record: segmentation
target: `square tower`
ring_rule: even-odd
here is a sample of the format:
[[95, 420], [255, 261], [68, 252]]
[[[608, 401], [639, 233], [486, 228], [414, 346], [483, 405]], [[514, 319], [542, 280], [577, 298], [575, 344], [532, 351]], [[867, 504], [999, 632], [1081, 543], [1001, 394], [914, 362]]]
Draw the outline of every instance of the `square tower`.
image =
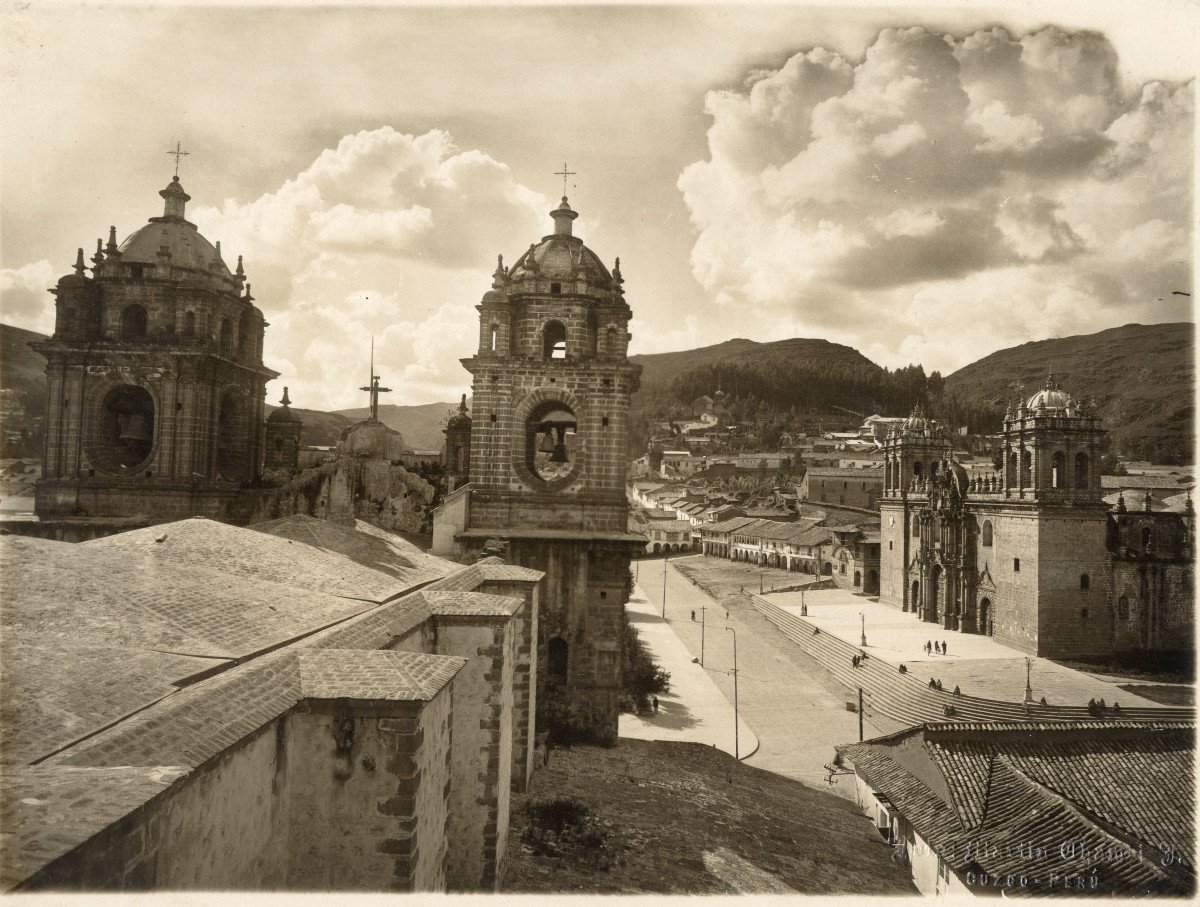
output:
[[539, 718], [546, 729], [602, 742], [615, 742], [621, 674], [621, 613], [625, 603], [631, 553], [644, 547], [644, 538], [627, 530], [628, 504], [626, 490], [629, 399], [638, 387], [640, 367], [628, 362], [630, 308], [624, 298], [618, 260], [611, 273], [572, 231], [575, 213], [566, 199], [551, 213], [555, 231], [530, 247], [509, 270], [500, 261], [481, 303], [477, 354], [462, 363], [473, 375], [473, 415], [470, 432], [470, 496], [457, 542], [466, 550], [479, 550], [489, 538], [507, 540], [510, 562], [544, 571], [537, 660]]

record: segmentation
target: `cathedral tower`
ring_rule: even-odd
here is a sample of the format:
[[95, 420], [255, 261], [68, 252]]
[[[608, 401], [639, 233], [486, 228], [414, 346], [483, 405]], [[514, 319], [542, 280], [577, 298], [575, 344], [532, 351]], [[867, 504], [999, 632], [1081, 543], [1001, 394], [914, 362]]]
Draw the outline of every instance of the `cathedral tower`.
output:
[[615, 742], [621, 670], [620, 633], [631, 552], [644, 546], [644, 539], [627, 531], [626, 489], [629, 398], [638, 386], [640, 368], [628, 362], [630, 308], [625, 301], [618, 261], [612, 271], [572, 232], [576, 213], [566, 199], [550, 213], [555, 230], [527, 249], [510, 269], [499, 263], [481, 303], [477, 354], [462, 362], [473, 375], [469, 502], [457, 541], [464, 550], [479, 550], [488, 539], [506, 539], [511, 562], [545, 571], [538, 631], [538, 706], [541, 723], [605, 742]]
[[81, 249], [73, 273], [61, 278], [56, 288], [56, 323], [52, 338], [33, 346], [47, 358], [48, 400], [43, 476], [35, 495], [39, 517], [142, 515], [163, 520], [198, 515], [221, 518], [240, 489], [260, 476], [263, 450], [265, 384], [278, 374], [262, 366], [262, 347], [265, 322], [251, 295], [239, 257], [236, 272], [231, 272], [215, 247], [184, 217], [188, 197], [176, 175], [161, 194], [165, 211], [117, 245], [115, 228], [110, 228], [107, 246], [98, 240], [89, 278]]

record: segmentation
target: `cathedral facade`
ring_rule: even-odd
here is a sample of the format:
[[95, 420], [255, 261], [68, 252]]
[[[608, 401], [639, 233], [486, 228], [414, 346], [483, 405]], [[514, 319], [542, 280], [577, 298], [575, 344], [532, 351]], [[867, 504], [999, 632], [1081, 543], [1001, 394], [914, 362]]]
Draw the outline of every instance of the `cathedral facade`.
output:
[[72, 274], [62, 277], [54, 290], [56, 314], [54, 335], [34, 347], [47, 358], [48, 399], [43, 478], [36, 491], [36, 511], [41, 519], [85, 516], [144, 516], [157, 520], [193, 516], [225, 517], [239, 492], [259, 479], [264, 459], [264, 403], [266, 383], [278, 374], [262, 365], [264, 317], [253, 301], [239, 256], [235, 272], [224, 263], [218, 242], [214, 247], [185, 217], [186, 194], [177, 175], [161, 193], [165, 210], [118, 245], [113, 227], [106, 246], [98, 239], [89, 277], [81, 248]]
[[[893, 428], [884, 442], [885, 480], [881, 501], [881, 599], [943, 629], [994, 636], [998, 641], [1032, 655], [1063, 658], [1103, 656], [1136, 649], [1186, 649], [1194, 631], [1191, 610], [1179, 590], [1192, 585], [1191, 514], [1145, 513], [1132, 520], [1123, 504], [1112, 514], [1102, 498], [1099, 466], [1103, 431], [1091, 405], [1074, 400], [1051, 378], [1042, 390], [1005, 414], [1000, 471], [972, 477], [952, 456], [950, 444], [918, 408], [905, 423]], [[1122, 543], [1136, 534], [1136, 545]]]
[[529, 247], [509, 269], [500, 261], [481, 303], [477, 352], [462, 363], [473, 374], [473, 402], [469, 433], [469, 482], [447, 498], [435, 521], [435, 541], [463, 554], [480, 551], [491, 539], [507, 542], [509, 562], [544, 572], [537, 638], [538, 712], [545, 723], [600, 742], [615, 742], [621, 674], [621, 617], [626, 598], [631, 554], [645, 545], [643, 538], [628, 531], [626, 487], [629, 398], [637, 388], [641, 368], [628, 362], [630, 308], [625, 300], [619, 263], [611, 270], [571, 231], [576, 215], [565, 198], [551, 214], [555, 231]]

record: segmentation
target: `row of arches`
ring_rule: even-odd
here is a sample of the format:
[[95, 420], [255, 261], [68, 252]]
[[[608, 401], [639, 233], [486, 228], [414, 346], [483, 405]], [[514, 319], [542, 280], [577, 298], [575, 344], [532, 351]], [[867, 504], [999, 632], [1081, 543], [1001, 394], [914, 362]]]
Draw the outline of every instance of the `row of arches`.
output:
[[651, 550], [652, 554], [683, 552], [689, 552], [692, 546], [688, 543], [660, 543], [656, 542], [652, 544]]
[[[229, 355], [261, 354], [261, 332], [255, 333], [255, 318], [248, 307], [236, 323], [232, 317], [222, 318], [216, 328], [215, 338], [221, 351]], [[150, 325], [149, 314], [146, 308], [139, 304], [131, 304], [123, 307], [119, 315], [118, 338], [124, 341], [134, 341], [148, 338]], [[203, 312], [199, 319], [194, 310], [186, 310], [180, 322], [177, 334], [184, 338], [194, 338], [206, 334], [208, 326], [200, 320], [208, 321]]]

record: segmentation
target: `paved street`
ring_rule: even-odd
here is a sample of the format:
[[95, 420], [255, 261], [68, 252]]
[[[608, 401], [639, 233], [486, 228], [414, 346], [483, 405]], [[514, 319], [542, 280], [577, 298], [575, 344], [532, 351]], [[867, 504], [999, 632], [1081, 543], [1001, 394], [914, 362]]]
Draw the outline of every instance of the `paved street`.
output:
[[[807, 607], [807, 619], [823, 631], [859, 646], [864, 616], [869, 654], [894, 664], [905, 663], [916, 678], [939, 678], [946, 690], [958, 685], [964, 694], [1018, 702], [1024, 698], [1026, 679], [1025, 655], [984, 636], [946, 631], [934, 624], [919, 621], [916, 616], [839, 588], [804, 592], [803, 602]], [[1044, 696], [1053, 705], [1085, 705], [1091, 697], [1128, 706], [1152, 706], [1156, 704], [1129, 692], [1104, 679], [1072, 669], [1043, 658], [1033, 658], [1031, 678], [1035, 699]], [[768, 594], [765, 599], [800, 617], [802, 600], [800, 592]], [[927, 640], [946, 642], [949, 655], [926, 654], [923, 648]]]
[[[700, 655], [702, 626], [704, 631], [704, 671], [730, 704], [734, 700], [733, 643], [736, 631], [738, 664], [738, 705], [742, 717], [758, 738], [759, 747], [745, 762], [827, 790], [822, 766], [832, 757], [834, 745], [858, 740], [858, 718], [840, 697], [832, 694], [755, 629], [734, 618], [727, 620], [725, 610], [674, 569], [674, 558], [666, 567], [667, 622], [658, 627], [669, 627], [671, 634], [693, 657]], [[664, 561], [651, 559], [638, 564], [639, 593], [634, 600], [648, 598], [650, 607], [660, 616], [662, 612]], [[666, 636], [643, 637], [656, 655]], [[686, 701], [689, 694], [682, 684], [676, 692]], [[868, 723], [864, 731], [868, 737], [879, 732]], [[833, 792], [846, 795], [845, 785], [834, 785]], [[630, 608], [639, 612], [647, 605], [631, 603]], [[639, 633], [646, 626], [638, 616]], [[620, 733], [625, 734], [625, 715]], [[690, 618], [694, 608], [697, 620]]]

